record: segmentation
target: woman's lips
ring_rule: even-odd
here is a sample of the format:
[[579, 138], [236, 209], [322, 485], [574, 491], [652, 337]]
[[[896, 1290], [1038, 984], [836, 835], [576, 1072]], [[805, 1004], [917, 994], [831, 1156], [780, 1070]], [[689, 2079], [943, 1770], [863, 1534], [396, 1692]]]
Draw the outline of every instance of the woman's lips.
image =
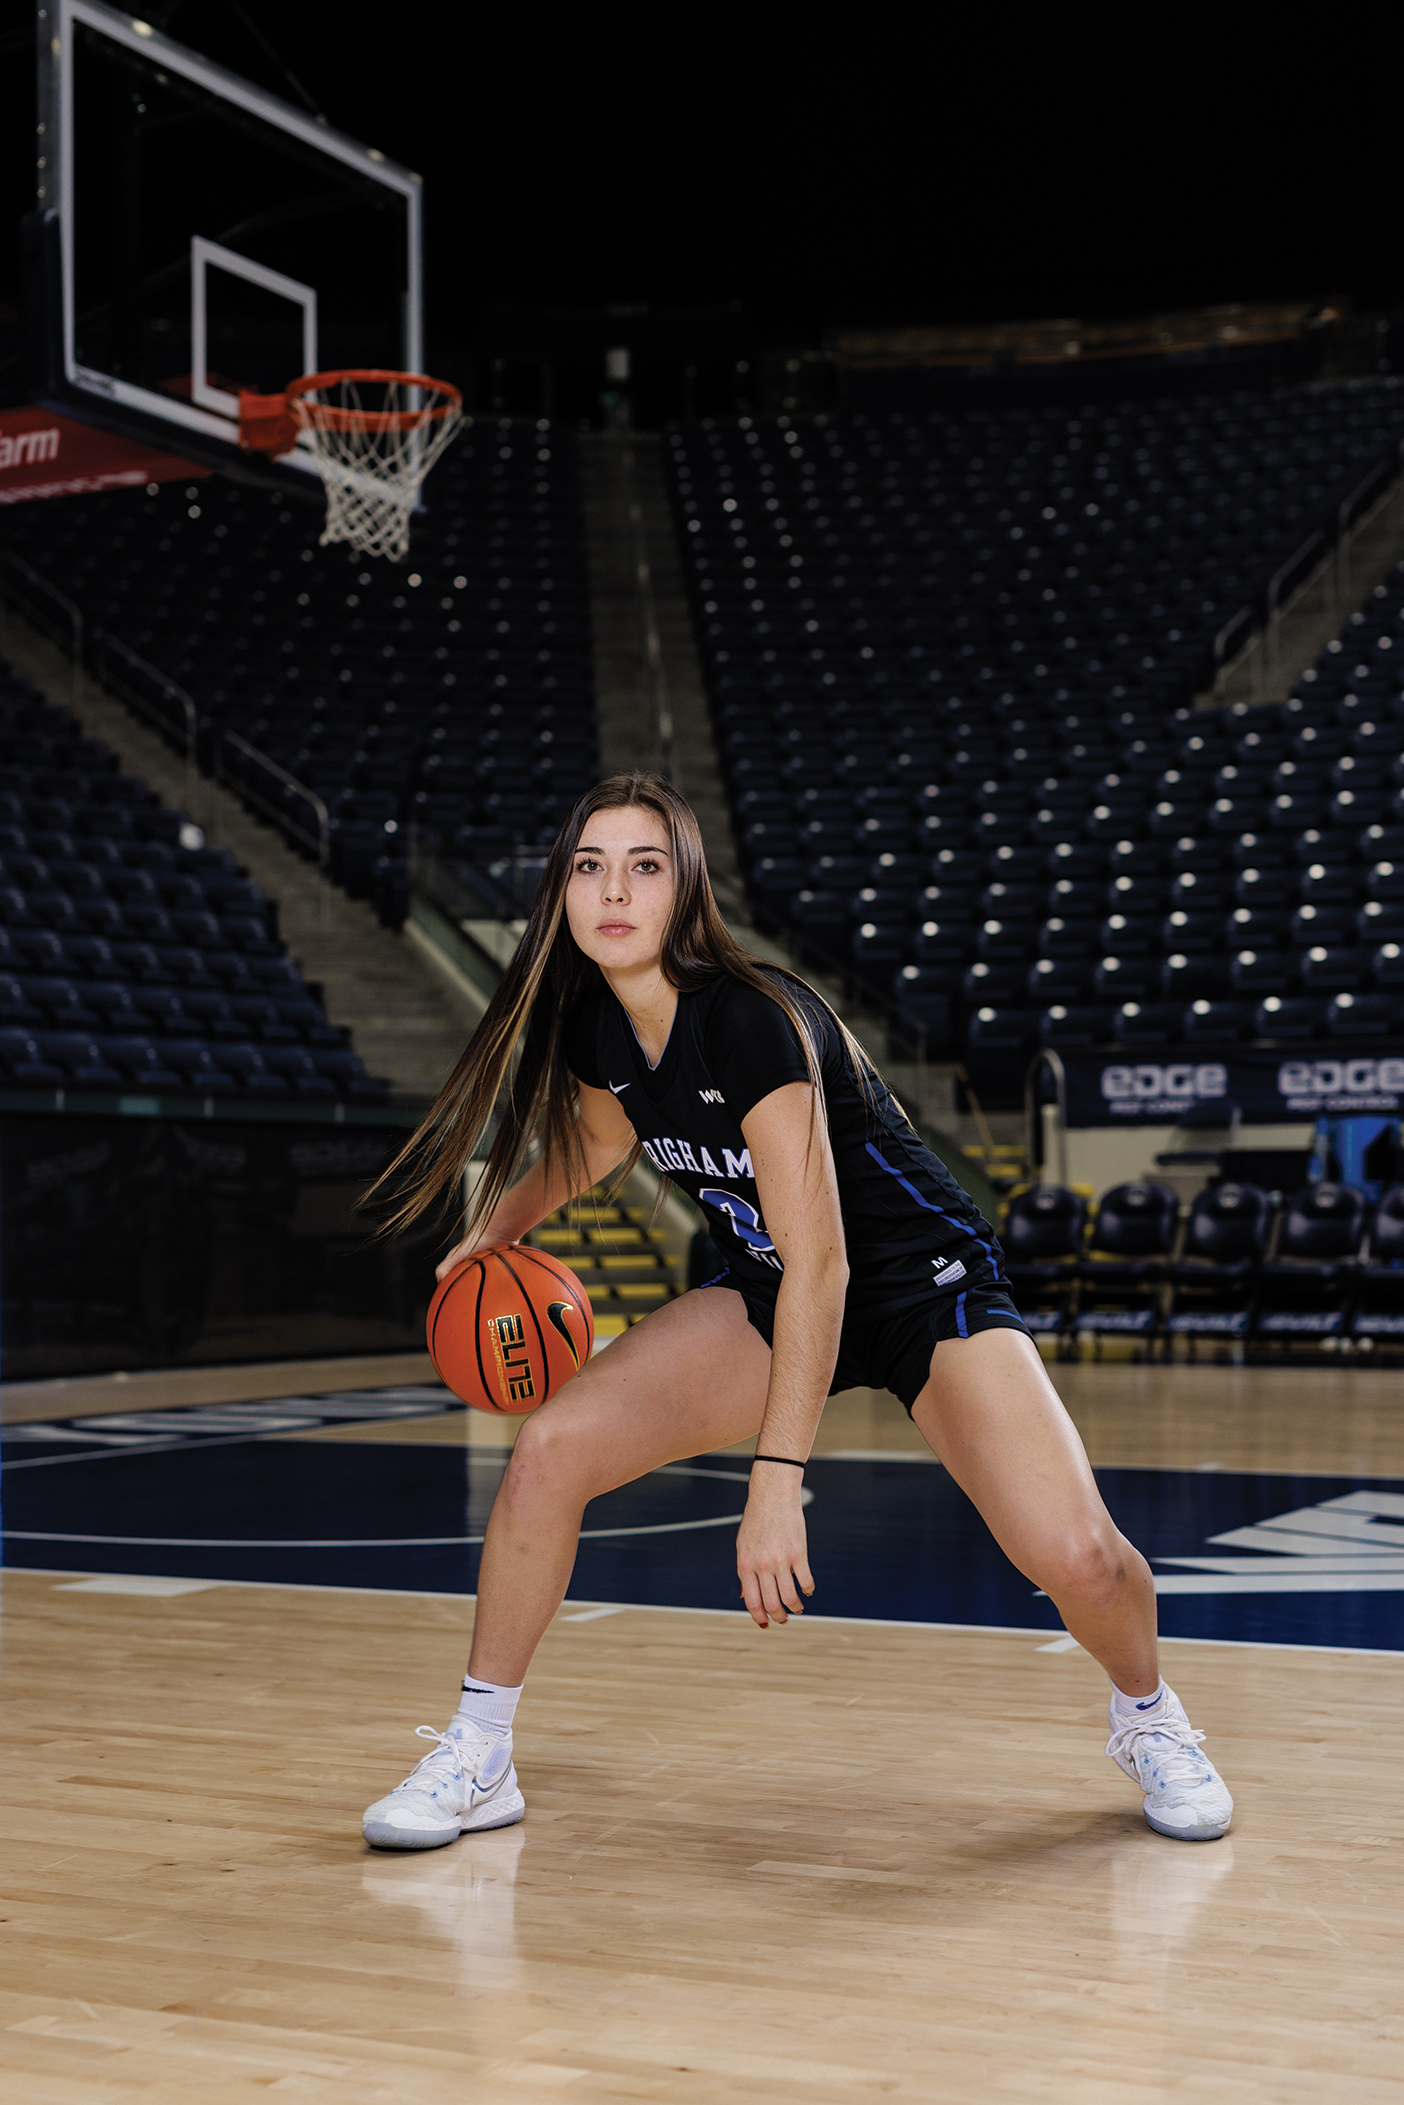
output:
[[634, 924], [623, 921], [609, 921], [597, 925], [597, 933], [604, 935], [624, 935], [634, 932]]

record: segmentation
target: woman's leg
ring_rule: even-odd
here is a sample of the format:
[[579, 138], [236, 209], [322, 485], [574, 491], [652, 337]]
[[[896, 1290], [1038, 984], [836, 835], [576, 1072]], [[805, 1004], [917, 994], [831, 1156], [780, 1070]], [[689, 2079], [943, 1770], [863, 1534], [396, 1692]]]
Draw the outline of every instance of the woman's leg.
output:
[[630, 1329], [524, 1422], [488, 1524], [481, 1565], [469, 1676], [509, 1687], [520, 1686], [541, 1637], [560, 1606], [573, 1568], [584, 1506], [590, 1500], [666, 1463], [754, 1435], [764, 1414], [770, 1367], [770, 1350], [751, 1325], [740, 1293], [714, 1286], [687, 1294]]
[[1070, 1634], [1105, 1668], [1116, 1687], [1129, 1696], [1151, 1695], [1159, 1685], [1154, 1584], [1147, 1562], [1115, 1527], [1101, 1498], [1081, 1441], [1029, 1337], [1008, 1327], [939, 1343], [933, 1351], [930, 1376], [911, 1413], [927, 1442], [978, 1509], [1008, 1558], [1054, 1601]]

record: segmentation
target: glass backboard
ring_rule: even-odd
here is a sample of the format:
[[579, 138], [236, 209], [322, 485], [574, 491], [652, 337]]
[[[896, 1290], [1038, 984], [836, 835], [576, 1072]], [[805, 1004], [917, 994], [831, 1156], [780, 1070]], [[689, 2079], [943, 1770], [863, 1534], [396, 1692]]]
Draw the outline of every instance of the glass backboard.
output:
[[[421, 369], [420, 184], [417, 176], [159, 34], [143, 21], [91, 0], [52, 0], [40, 12], [41, 76], [40, 193], [49, 299], [59, 312], [49, 334], [54, 404], [215, 466], [238, 460], [238, 391], [271, 393], [307, 371], [352, 366]], [[281, 469], [315, 479], [313, 459], [302, 447]]]

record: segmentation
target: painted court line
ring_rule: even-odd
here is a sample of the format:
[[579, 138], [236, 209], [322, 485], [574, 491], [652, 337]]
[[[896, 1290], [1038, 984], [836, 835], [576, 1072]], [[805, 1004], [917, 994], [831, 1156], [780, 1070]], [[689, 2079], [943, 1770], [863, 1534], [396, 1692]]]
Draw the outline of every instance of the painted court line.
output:
[[[444, 1590], [336, 1585], [324, 1583], [221, 1578], [200, 1582], [202, 1586], [316, 1594], [339, 1593], [369, 1599], [423, 1599], [475, 1605], [477, 1595]], [[1047, 1627], [913, 1621], [909, 1619], [824, 1615], [810, 1608], [791, 1622], [858, 1629], [887, 1628], [933, 1633], [1048, 1638]], [[1404, 1655], [1404, 1643], [1397, 1647], [1373, 1647], [1283, 1642], [1266, 1639], [1239, 1640], [1161, 1634], [1159, 1644], [1242, 1650], [1263, 1650], [1355, 1659], [1370, 1657], [1397, 1660]], [[601, 1603], [613, 1613], [661, 1614], [747, 1618], [745, 1609], [678, 1606], [664, 1603]], [[12, 1578], [107, 1577], [111, 1574], [60, 1573], [33, 1567], [9, 1567]], [[1066, 1646], [1056, 1639], [1048, 1649], [1067, 1650]]]

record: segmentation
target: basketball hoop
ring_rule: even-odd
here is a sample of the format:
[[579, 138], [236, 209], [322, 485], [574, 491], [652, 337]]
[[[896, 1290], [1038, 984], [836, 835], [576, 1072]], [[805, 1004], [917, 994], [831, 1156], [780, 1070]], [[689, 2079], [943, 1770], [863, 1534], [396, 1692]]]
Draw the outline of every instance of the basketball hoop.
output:
[[293, 382], [281, 396], [240, 395], [240, 445], [273, 456], [291, 451], [300, 436], [305, 437], [327, 490], [327, 512], [322, 544], [344, 541], [360, 552], [401, 561], [408, 551], [410, 515], [424, 481], [455, 432], [462, 416], [462, 398], [457, 388], [424, 375], [377, 369], [352, 369], [307, 375]]

